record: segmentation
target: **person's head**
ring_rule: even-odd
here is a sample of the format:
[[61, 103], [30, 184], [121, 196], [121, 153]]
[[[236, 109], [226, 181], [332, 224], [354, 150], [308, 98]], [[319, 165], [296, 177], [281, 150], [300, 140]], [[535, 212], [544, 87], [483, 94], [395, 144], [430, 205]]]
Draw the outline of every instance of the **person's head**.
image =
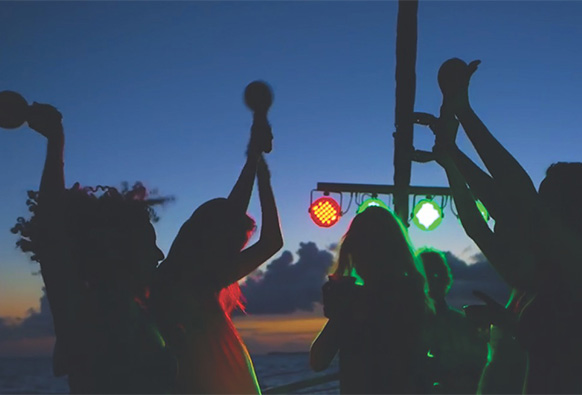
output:
[[[78, 183], [64, 192], [64, 218], [61, 218], [65, 233], [72, 250], [72, 258], [77, 265], [76, 268], [79, 279], [94, 289], [126, 290], [136, 295], [140, 295], [148, 284], [159, 261], [163, 258], [163, 254], [156, 244], [156, 234], [150, 221], [158, 221], [153, 206], [166, 202], [168, 198], [148, 198], [146, 188], [138, 182], [131, 188], [125, 186], [120, 190], [112, 187], [82, 188]], [[38, 192], [29, 192], [28, 206], [33, 215], [30, 219], [19, 218], [12, 232], [20, 234], [21, 238], [17, 243], [24, 252], [33, 252], [32, 260], [42, 261], [44, 251], [52, 247], [40, 237], [39, 218], [43, 218], [42, 205], [38, 207]]]
[[369, 207], [361, 213], [355, 216], [342, 240], [335, 274], [350, 276], [354, 269], [363, 280], [365, 285], [388, 293], [396, 291], [404, 286], [410, 288], [418, 300], [427, 305], [431, 304], [428, 298], [428, 289], [422, 266], [416, 258], [405, 227], [397, 217], [388, 210], [378, 207]]
[[356, 270], [359, 276], [367, 283], [372, 282], [376, 279], [390, 275], [402, 275], [414, 267], [414, 257], [408, 240], [407, 233], [400, 221], [388, 210], [378, 207], [370, 207], [361, 213], [355, 216], [342, 240], [338, 265], [336, 273], [348, 276], [352, 269]]
[[553, 164], [547, 169], [545, 178], [541, 183], [539, 189], [539, 195], [546, 209], [559, 218], [561, 222], [571, 230], [582, 233], [582, 205], [580, 205], [579, 198], [582, 194], [582, 163], [576, 162], [559, 162]]
[[191, 277], [210, 276], [206, 279], [211, 282], [216, 275], [225, 270], [229, 270], [234, 258], [244, 247], [248, 241], [255, 227], [255, 221], [247, 215], [238, 213], [229, 200], [224, 198], [217, 198], [206, 202], [197, 208], [192, 215], [182, 226], [171, 247], [164, 265], [172, 265], [179, 271], [181, 276]]
[[436, 301], [443, 300], [448, 293], [452, 285], [453, 279], [451, 271], [445, 256], [442, 252], [431, 248], [423, 248], [418, 251], [418, 255], [422, 262], [426, 275], [429, 287], [429, 295]]
[[195, 287], [205, 284], [211, 290], [220, 291], [220, 302], [224, 310], [229, 314], [237, 307], [243, 309], [242, 294], [237, 282], [228, 286], [220, 283], [221, 279], [236, 277], [231, 274], [238, 269], [232, 265], [237, 262], [236, 257], [248, 242], [255, 228], [254, 220], [234, 205], [229, 199], [217, 198], [206, 202], [197, 208], [190, 218], [183, 224], [169, 251], [167, 258], [160, 267], [161, 281], [166, 282], [185, 281]]

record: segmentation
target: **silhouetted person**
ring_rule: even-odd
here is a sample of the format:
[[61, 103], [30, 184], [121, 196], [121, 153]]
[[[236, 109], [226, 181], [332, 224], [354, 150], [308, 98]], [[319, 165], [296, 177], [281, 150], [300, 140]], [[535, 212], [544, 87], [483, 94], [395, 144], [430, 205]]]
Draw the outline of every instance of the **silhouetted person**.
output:
[[442, 252], [432, 249], [421, 249], [418, 254], [423, 264], [429, 286], [429, 293], [435, 304], [436, 314], [431, 322], [430, 351], [434, 359], [433, 363], [435, 384], [434, 389], [436, 393], [475, 393], [480, 376], [487, 357], [487, 339], [480, 334], [477, 325], [466, 317], [463, 313], [449, 306], [445, 299], [453, 283], [453, 277], [446, 259]]
[[[519, 308], [518, 339], [528, 353], [528, 370], [524, 391], [531, 393], [582, 393], [582, 381], [577, 377], [582, 365], [579, 356], [582, 351], [582, 339], [575, 331], [582, 300], [582, 269], [578, 263], [582, 257], [578, 245], [582, 240], [582, 209], [575, 197], [582, 189], [582, 163], [559, 163], [549, 167], [546, 179], [541, 183], [538, 195], [529, 176], [511, 154], [495, 139], [470, 106], [468, 96], [468, 88], [470, 77], [476, 69], [478, 61], [468, 65], [457, 59], [446, 61], [439, 73], [439, 82], [443, 91], [443, 103], [440, 120], [433, 128], [437, 136], [435, 148], [439, 162], [445, 169], [454, 194], [460, 217], [469, 236], [473, 239], [507, 283], [532, 301]], [[490, 174], [484, 172], [459, 150], [455, 143], [455, 116], [462, 125]], [[471, 192], [483, 202], [496, 222], [493, 232], [484, 221], [479, 220], [472, 203], [465, 197]]]
[[147, 287], [163, 254], [156, 244], [156, 236], [150, 220], [156, 218], [152, 206], [161, 203], [165, 199], [148, 199], [146, 189], [140, 184], [122, 192], [110, 187], [82, 188], [77, 183], [70, 189], [65, 189], [63, 154], [64, 136], [60, 113], [53, 106], [35, 103], [29, 108], [27, 116], [28, 125], [49, 140], [47, 154], [39, 193], [29, 192], [28, 206], [33, 214], [27, 221], [21, 217], [12, 232], [20, 234], [19, 246], [23, 251], [34, 253], [33, 259], [39, 261], [54, 322], [56, 341], [54, 356], [54, 371], [56, 375], [67, 374], [71, 393], [154, 393], [167, 392], [175, 379], [175, 362], [152, 320], [142, 306], [147, 296]]
[[[227, 199], [217, 198], [202, 204], [183, 225], [173, 243], [166, 259], [158, 269], [157, 281], [152, 293], [152, 304], [165, 337], [178, 358], [179, 370], [175, 389], [175, 393], [261, 393], [250, 356], [231, 319], [231, 313], [237, 307], [242, 308], [241, 292], [238, 281], [249, 274], [272, 256], [282, 247], [283, 243], [275, 201], [270, 183], [270, 174], [261, 153], [270, 151], [272, 135], [268, 124], [264, 118], [260, 123], [255, 122], [247, 153], [247, 160], [236, 184]], [[246, 213], [254, 181], [256, 174], [262, 213], [260, 239], [250, 247], [244, 248], [255, 228], [255, 223]]]
[[[425, 345], [424, 333], [427, 319], [434, 313], [433, 303], [429, 297], [424, 269], [414, 253], [405, 229], [399, 220], [389, 211], [378, 207], [369, 207], [354, 218], [341, 243], [337, 267], [329, 282], [324, 287], [324, 311], [329, 320], [311, 346], [310, 364], [317, 372], [326, 368], [339, 350], [340, 388], [342, 393], [417, 393], [426, 391], [424, 365], [428, 351]], [[354, 285], [352, 274], [357, 274], [364, 282], [363, 286]]]

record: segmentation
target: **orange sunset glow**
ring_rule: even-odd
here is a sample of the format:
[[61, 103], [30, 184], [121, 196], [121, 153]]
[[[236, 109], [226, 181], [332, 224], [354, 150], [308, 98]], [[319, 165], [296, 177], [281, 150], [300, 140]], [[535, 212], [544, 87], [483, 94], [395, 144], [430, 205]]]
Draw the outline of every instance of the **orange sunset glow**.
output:
[[322, 314], [314, 313], [310, 314], [304, 313], [299, 313], [291, 315], [269, 315], [236, 317], [234, 322], [241, 336], [244, 340], [251, 354], [262, 354], [274, 351], [296, 352], [301, 351], [308, 351], [311, 343], [319, 332], [327, 320]]

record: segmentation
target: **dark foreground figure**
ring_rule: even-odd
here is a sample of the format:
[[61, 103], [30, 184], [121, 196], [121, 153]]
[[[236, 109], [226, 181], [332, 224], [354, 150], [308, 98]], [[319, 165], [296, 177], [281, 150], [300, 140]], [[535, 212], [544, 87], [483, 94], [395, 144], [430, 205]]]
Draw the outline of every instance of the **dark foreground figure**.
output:
[[[213, 199], [201, 205], [183, 225], [172, 245], [167, 258], [159, 267], [152, 293], [151, 305], [163, 334], [178, 360], [179, 368], [174, 393], [261, 393], [250, 356], [231, 319], [231, 314], [236, 307], [243, 308], [241, 291], [238, 282], [275, 254], [283, 245], [277, 210], [270, 182], [270, 174], [262, 153], [271, 151], [271, 129], [266, 119], [266, 107], [257, 108], [247, 153], [247, 160], [238, 180], [228, 198]], [[262, 225], [259, 241], [245, 249], [256, 224], [246, 213], [256, 175], [262, 212]]]
[[60, 113], [53, 106], [34, 103], [28, 110], [28, 125], [48, 140], [47, 155], [39, 193], [30, 192], [28, 203], [33, 215], [27, 220], [20, 218], [13, 231], [22, 237], [18, 243], [23, 251], [33, 253], [33, 259], [39, 261], [54, 322], [56, 337], [53, 366], [56, 376], [67, 375], [71, 393], [165, 393], [172, 388], [176, 371], [176, 364], [144, 306], [147, 296], [147, 287], [163, 254], [157, 246], [155, 233], [150, 221], [155, 218], [154, 205], [162, 203], [166, 199], [148, 199], [146, 190], [140, 183], [122, 192], [110, 187], [82, 188], [77, 183], [70, 189], [65, 188], [63, 155], [64, 136]]
[[[476, 243], [503, 278], [515, 290], [513, 296], [521, 301], [510, 301], [509, 305], [517, 316], [516, 329], [511, 329], [528, 356], [527, 372], [523, 390], [528, 393], [582, 393], [582, 380], [578, 377], [582, 366], [582, 338], [577, 332], [579, 318], [582, 311], [582, 253], [579, 246], [582, 241], [582, 207], [577, 200], [582, 190], [582, 163], [555, 163], [549, 169], [537, 192], [529, 176], [517, 161], [493, 136], [475, 113], [469, 103], [468, 91], [469, 81], [479, 62], [473, 62], [468, 65], [458, 59], [450, 59], [439, 70], [439, 83], [443, 92], [443, 102], [440, 119], [433, 121], [431, 127], [436, 134], [435, 152], [439, 162], [446, 170], [462, 223], [467, 233]], [[489, 172], [485, 173], [455, 145], [455, 136], [459, 121]], [[473, 196], [483, 202], [496, 222], [494, 231], [490, 230], [476, 209]]]

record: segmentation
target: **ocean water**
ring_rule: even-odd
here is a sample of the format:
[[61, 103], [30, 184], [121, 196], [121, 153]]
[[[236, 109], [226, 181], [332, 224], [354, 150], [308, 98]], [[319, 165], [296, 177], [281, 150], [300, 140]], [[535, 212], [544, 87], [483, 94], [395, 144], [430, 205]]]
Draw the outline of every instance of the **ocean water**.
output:
[[[63, 377], [57, 378], [52, 375], [52, 361], [50, 357], [40, 358], [0, 358], [0, 394], [35, 394], [68, 393], [67, 379]], [[308, 361], [309, 353], [295, 353], [291, 354], [281, 353], [282, 354], [260, 355], [252, 357], [261, 388], [268, 389], [302, 381], [310, 381], [314, 378], [327, 375], [338, 371], [337, 359], [333, 361], [329, 369], [321, 373], [315, 373], [310, 370]], [[285, 393], [311, 393], [334, 394], [339, 393], [339, 384], [336, 380], [327, 383], [293, 390]]]

